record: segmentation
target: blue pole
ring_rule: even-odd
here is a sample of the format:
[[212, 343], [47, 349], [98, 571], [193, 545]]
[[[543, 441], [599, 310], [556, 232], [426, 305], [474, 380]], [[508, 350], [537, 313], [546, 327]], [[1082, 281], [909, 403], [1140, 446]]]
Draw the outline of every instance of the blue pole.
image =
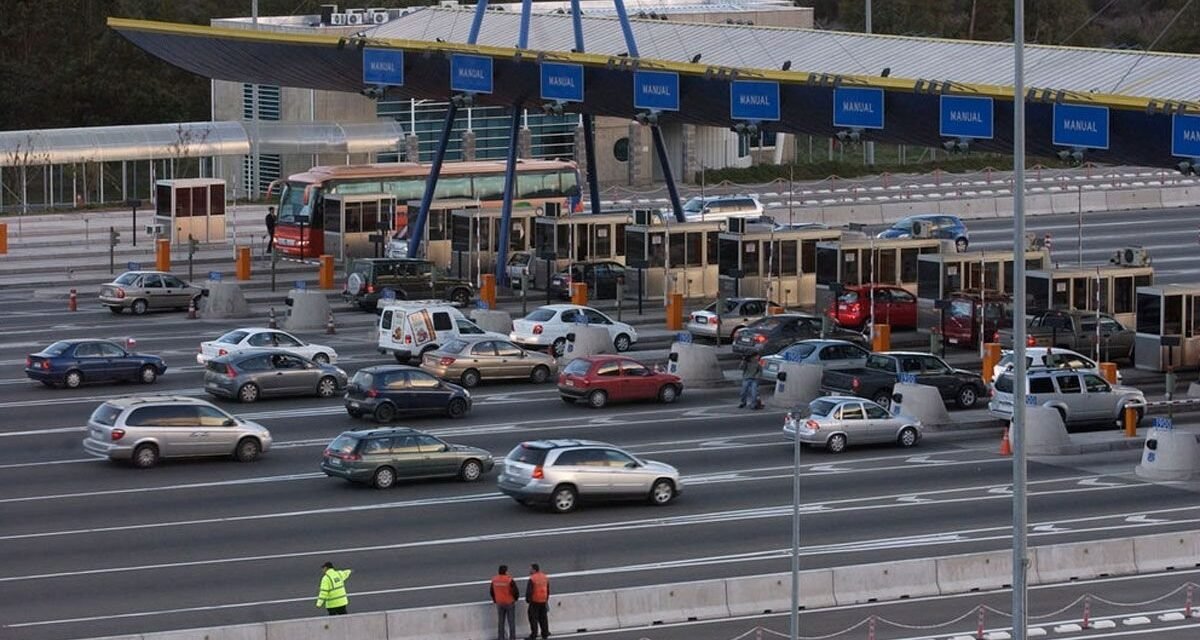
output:
[[468, 44], [476, 44], [481, 27], [484, 15], [488, 4], [488, 0], [478, 0], [475, 12], [469, 33], [468, 40]]
[[430, 206], [433, 198], [449, 141], [452, 127], [456, 117], [458, 108], [456, 103], [452, 100], [449, 105], [446, 117], [434, 158], [430, 169], [417, 218], [414, 224], [408, 225], [408, 255], [416, 258], [422, 240]]
[[628, 55], [633, 58], [640, 58], [629, 19], [624, 5], [623, 0], [614, 0], [614, 2], [628, 51]]
[[582, 117], [585, 147], [586, 167], [586, 177], [590, 194], [592, 214], [599, 214], [601, 210], [601, 204], [596, 163], [593, 115], [583, 113]]
[[651, 125], [652, 136], [658, 157], [662, 168], [672, 207], [676, 220], [681, 223], [687, 222], [682, 208], [669, 159], [661, 131], [658, 125]]
[[578, 0], [571, 0], [572, 22], [573, 26], [576, 52], [584, 53], [584, 44], [580, 5]]
[[508, 286], [506, 266], [511, 233], [511, 218], [516, 179], [516, 166], [519, 128], [522, 110], [519, 104], [514, 104], [512, 114], [509, 135], [510, 142], [506, 157], [505, 178], [497, 256], [495, 267], [496, 282], [498, 286]]
[[528, 37], [532, 4], [532, 0], [522, 0], [522, 10], [519, 31], [518, 49], [526, 49], [528, 46]]

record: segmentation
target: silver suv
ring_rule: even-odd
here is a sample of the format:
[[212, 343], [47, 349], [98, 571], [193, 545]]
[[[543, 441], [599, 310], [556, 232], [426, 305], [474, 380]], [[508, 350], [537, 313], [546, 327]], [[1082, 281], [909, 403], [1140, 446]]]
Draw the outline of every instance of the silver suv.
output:
[[498, 478], [498, 489], [524, 505], [548, 504], [553, 511], [564, 513], [574, 510], [580, 501], [605, 500], [645, 500], [655, 505], [666, 505], [683, 491], [680, 476], [675, 467], [659, 462], [641, 459], [613, 445], [601, 442], [571, 439], [567, 440], [543, 440], [524, 442], [515, 447], [504, 460], [502, 471]]
[[240, 462], [252, 462], [271, 447], [270, 432], [260, 424], [235, 417], [208, 402], [196, 398], [177, 396], [135, 396], [107, 401], [94, 411], [88, 421], [87, 436], [83, 441], [83, 448], [90, 454], [115, 460], [130, 460], [135, 467], [146, 468], [154, 466], [162, 457], [192, 457], [230, 455]]
[[[1027, 404], [1052, 408], [1059, 412], [1065, 425], [1107, 422], [1121, 424], [1126, 406], [1135, 407], [1139, 423], [1145, 412], [1146, 398], [1142, 391], [1131, 387], [1113, 386], [1093, 371], [1068, 369], [1035, 367], [1028, 371]], [[1013, 374], [1008, 371], [995, 380], [993, 397], [988, 406], [990, 415], [1008, 420], [1012, 418], [1013, 396]]]
[[689, 199], [682, 207], [685, 216], [690, 220], [719, 220], [733, 217], [744, 218], [761, 218], [764, 213], [764, 207], [756, 197], [747, 195], [718, 195], [714, 196], [699, 196]]

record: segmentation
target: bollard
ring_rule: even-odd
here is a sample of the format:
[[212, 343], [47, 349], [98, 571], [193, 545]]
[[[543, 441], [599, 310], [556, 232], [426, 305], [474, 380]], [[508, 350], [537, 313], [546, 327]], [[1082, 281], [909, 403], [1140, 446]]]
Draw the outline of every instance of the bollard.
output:
[[196, 299], [194, 297], [189, 299], [189, 302], [187, 316], [188, 319], [197, 319]]
[[1117, 384], [1117, 366], [1115, 363], [1107, 362], [1101, 362], [1099, 365], [1101, 375], [1105, 380], [1111, 384]]
[[679, 293], [672, 293], [667, 295], [666, 318], [666, 329], [674, 331], [679, 331], [683, 329], [683, 295]]
[[332, 255], [323, 254], [319, 258], [320, 262], [318, 278], [318, 285], [320, 289], [334, 289], [334, 260]]
[[1194, 584], [1189, 583], [1187, 587], [1185, 605], [1184, 614], [1185, 618], [1192, 618], [1193, 594]]
[[989, 383], [993, 381], [994, 369], [1001, 359], [1001, 345], [997, 343], [985, 343], [982, 364], [982, 376], [985, 383]]
[[1136, 437], [1137, 421], [1137, 410], [1131, 406], [1126, 406], [1124, 410], [1124, 420], [1125, 436], [1131, 438]]
[[156, 268], [158, 271], [167, 272], [171, 269], [170, 239], [160, 238], [156, 240], [155, 250]]
[[495, 274], [483, 274], [481, 278], [480, 293], [480, 300], [486, 303], [488, 309], [496, 309], [496, 283]]
[[277, 329], [277, 324], [276, 313], [273, 306], [269, 308], [268, 324], [268, 328], [273, 329]]
[[335, 322], [333, 313], [331, 311], [328, 316], [327, 320], [326, 329], [326, 334], [331, 335], [336, 334]]
[[7, 223], [0, 223], [0, 254], [7, 254], [8, 244]]
[[978, 607], [977, 630], [976, 636], [977, 640], [983, 640], [984, 636], [985, 622], [985, 610], [982, 605]]
[[940, 356], [943, 355], [943, 343], [941, 334], [937, 331], [931, 331], [930, 336], [929, 353]]
[[1084, 603], [1082, 622], [1081, 627], [1084, 629], [1090, 629], [1090, 596], [1085, 596]]
[[886, 324], [872, 324], [872, 350], [878, 352], [886, 351], [890, 350], [890, 325]]
[[125, 342], [126, 350], [133, 353], [137, 345], [137, 340], [131, 337], [128, 337]]
[[574, 282], [570, 285], [571, 304], [582, 305], [588, 305], [588, 295], [587, 284], [582, 282], [578, 283]]
[[251, 249], [247, 246], [237, 246], [236, 251], [235, 266], [236, 276], [239, 281], [246, 281], [250, 279], [251, 275]]
[[77, 290], [73, 288], [70, 291], [68, 299], [68, 311], [72, 312], [77, 311]]
[[876, 640], [876, 615], [871, 615], [869, 619], [868, 628], [868, 640]]

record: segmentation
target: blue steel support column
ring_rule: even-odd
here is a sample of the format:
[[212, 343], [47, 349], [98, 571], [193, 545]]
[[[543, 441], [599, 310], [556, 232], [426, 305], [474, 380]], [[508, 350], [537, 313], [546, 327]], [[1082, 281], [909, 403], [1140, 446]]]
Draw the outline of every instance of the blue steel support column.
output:
[[632, 58], [636, 58], [640, 57], [630, 23], [623, 0], [614, 0], [614, 2], [628, 51], [628, 55]]
[[[590, 194], [592, 214], [600, 214], [601, 206], [595, 155], [594, 119], [592, 115], [584, 113], [581, 118], [583, 127], [586, 165], [586, 177]], [[579, 0], [571, 0], [572, 21], [574, 33], [575, 50], [580, 53], [585, 52]]]
[[[423, 236], [429, 209], [438, 181], [450, 135], [457, 113], [458, 106], [451, 99], [439, 141], [426, 183], [420, 207], [415, 222], [408, 225], [408, 255], [413, 257], [417, 256]], [[476, 44], [483, 19], [489, 0], [478, 0], [468, 38], [468, 44]], [[420, 159], [409, 159], [416, 162]], [[409, 135], [415, 135], [414, 131]]]
[[671, 204], [676, 220], [681, 223], [686, 221], [673, 175], [671, 166], [661, 131], [658, 125], [651, 125], [652, 136], [658, 157], [663, 170]]
[[500, 228], [498, 240], [498, 249], [495, 270], [496, 281], [498, 286], [508, 286], [506, 268], [511, 232], [511, 225], [512, 203], [515, 189], [516, 175], [517, 144], [522, 110], [520, 104], [514, 104], [509, 132], [509, 146], [506, 160], [505, 177]]

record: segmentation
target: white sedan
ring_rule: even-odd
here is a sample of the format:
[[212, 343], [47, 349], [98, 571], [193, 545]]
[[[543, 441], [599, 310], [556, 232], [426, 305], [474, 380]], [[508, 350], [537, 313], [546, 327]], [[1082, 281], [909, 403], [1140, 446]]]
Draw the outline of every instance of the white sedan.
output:
[[553, 354], [559, 357], [565, 353], [567, 337], [577, 326], [586, 325], [604, 327], [608, 332], [614, 347], [619, 352], [627, 351], [638, 339], [636, 331], [633, 327], [625, 323], [616, 321], [595, 309], [578, 305], [566, 304], [545, 305], [529, 313], [525, 318], [514, 321], [510, 339], [523, 346], [533, 348], [551, 347]]
[[325, 364], [336, 362], [337, 354], [333, 348], [323, 345], [307, 343], [291, 334], [280, 330], [265, 328], [239, 328], [227, 333], [215, 340], [202, 342], [196, 358], [198, 363], [204, 364], [210, 359], [251, 349], [273, 348], [282, 350]]
[[[1026, 347], [1026, 354], [1027, 367], [1055, 367], [1065, 369], [1085, 370], [1100, 374], [1099, 367], [1096, 362], [1088, 357], [1068, 349], [1044, 347]], [[998, 379], [1004, 372], [1010, 372], [1013, 368], [1013, 359], [1011, 351], [1005, 349], [1000, 360], [993, 368], [993, 380]], [[1118, 369], [1117, 377], [1119, 383], [1123, 377]]]

